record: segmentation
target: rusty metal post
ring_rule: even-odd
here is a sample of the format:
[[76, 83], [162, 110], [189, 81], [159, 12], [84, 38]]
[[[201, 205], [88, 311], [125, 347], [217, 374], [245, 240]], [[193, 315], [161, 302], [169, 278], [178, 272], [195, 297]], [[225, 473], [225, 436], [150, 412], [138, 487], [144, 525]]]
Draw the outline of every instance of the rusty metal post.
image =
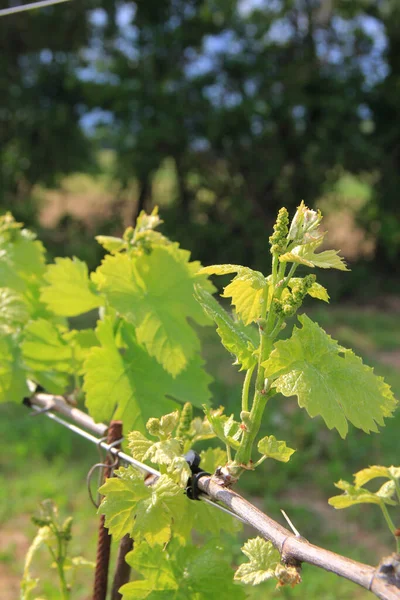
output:
[[[100, 518], [98, 539], [95, 574], [93, 593], [92, 600], [106, 600], [111, 542], [111, 537], [104, 526], [105, 520], [105, 516], [101, 514]], [[108, 429], [107, 436], [107, 443], [110, 444], [122, 438], [122, 421], [112, 421]], [[104, 481], [112, 475], [112, 468], [110, 467], [105, 469], [104, 476]], [[109, 465], [113, 465], [113, 458], [108, 456], [105, 462]]]
[[119, 592], [120, 587], [129, 581], [131, 566], [125, 561], [126, 554], [133, 549], [133, 540], [127, 533], [121, 540], [120, 542], [117, 559], [111, 595], [111, 600], [121, 600], [122, 596]]

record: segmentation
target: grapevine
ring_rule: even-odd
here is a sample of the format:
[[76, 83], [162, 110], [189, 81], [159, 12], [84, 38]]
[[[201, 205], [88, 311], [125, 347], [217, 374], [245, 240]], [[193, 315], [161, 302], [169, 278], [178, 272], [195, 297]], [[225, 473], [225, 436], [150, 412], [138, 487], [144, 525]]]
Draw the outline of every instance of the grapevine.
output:
[[[227, 264], [204, 267], [190, 259], [190, 254], [158, 231], [161, 222], [157, 211], [140, 215], [134, 228], [128, 228], [122, 238], [100, 236], [96, 238], [107, 254], [93, 274], [79, 258], [59, 258], [47, 265], [42, 243], [9, 214], [0, 219], [0, 401], [21, 402], [36, 385], [50, 393], [62, 395], [71, 403], [83, 403], [94, 421], [122, 420], [132, 458], [156, 468], [159, 475], [148, 486], [140, 473], [131, 466], [123, 466], [99, 489], [104, 498], [99, 509], [112, 536], [118, 540], [129, 534], [135, 543], [126, 560], [141, 577], [121, 586], [122, 598], [155, 598], [164, 593], [171, 598], [246, 598], [246, 588], [274, 578], [279, 586], [301, 583], [300, 555], [290, 554], [268, 534], [248, 540], [242, 548], [247, 560], [233, 574], [230, 536], [237, 536], [239, 524], [228, 515], [219, 516], [212, 506], [191, 500], [184, 493], [195, 472], [187, 453], [198, 449], [200, 468], [206, 475], [197, 481], [200, 491], [228, 503], [235, 497], [231, 487], [241, 478], [269, 459], [287, 463], [296, 450], [270, 433], [260, 439], [259, 431], [272, 397], [279, 394], [285, 398], [295, 397], [311, 418], [320, 415], [328, 428], [345, 438], [350, 424], [368, 433], [376, 431], [397, 408], [390, 387], [352, 352], [335, 341], [308, 315], [298, 314], [307, 295], [327, 303], [328, 293], [310, 270], [331, 268], [346, 271], [347, 266], [336, 250], [320, 250], [325, 234], [321, 228], [322, 215], [301, 203], [291, 222], [285, 208], [280, 210], [269, 242], [272, 266], [268, 276], [244, 266]], [[387, 508], [400, 504], [400, 467], [372, 466], [357, 473], [353, 484], [341, 480], [336, 485], [344, 493], [329, 500], [336, 509], [363, 502], [378, 504], [400, 552], [398, 530]], [[211, 378], [204, 369], [198, 328], [214, 323], [224, 348], [234, 357], [234, 367], [243, 372], [243, 387], [234, 415], [225, 414], [224, 407], [211, 406], [210, 389]], [[233, 275], [222, 296], [231, 300], [232, 311], [226, 311], [213, 295], [217, 291], [209, 278], [213, 275]], [[73, 329], [67, 319], [96, 310], [99, 316], [94, 329]], [[374, 493], [364, 486], [379, 476], [388, 480]], [[279, 336], [297, 314], [297, 323], [286, 340]], [[223, 446], [206, 448], [203, 443], [216, 438]], [[397, 574], [390, 584], [399, 588]]]

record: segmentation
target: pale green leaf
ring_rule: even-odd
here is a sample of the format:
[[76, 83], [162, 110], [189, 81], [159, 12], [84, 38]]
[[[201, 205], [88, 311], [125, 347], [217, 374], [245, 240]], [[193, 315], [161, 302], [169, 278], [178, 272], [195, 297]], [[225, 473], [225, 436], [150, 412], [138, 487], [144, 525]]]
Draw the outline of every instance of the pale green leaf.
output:
[[21, 402], [24, 397], [30, 395], [26, 381], [26, 376], [21, 357], [19, 340], [13, 336], [9, 335], [0, 335], [0, 402], [6, 402], [10, 401], [17, 402]]
[[108, 421], [112, 418], [122, 418], [126, 430], [135, 429], [145, 432], [145, 424], [150, 417], [161, 416], [178, 408], [178, 404], [171, 397], [181, 402], [189, 401], [196, 406], [200, 406], [209, 400], [210, 394], [208, 387], [211, 379], [204, 370], [202, 360], [198, 357], [194, 357], [186, 369], [174, 379], [135, 341], [134, 330], [132, 326], [124, 324], [122, 330], [126, 344], [122, 354], [117, 347], [114, 338], [112, 323], [108, 320], [99, 323], [97, 330], [102, 347], [91, 349], [84, 365], [84, 390], [86, 394], [86, 404], [92, 417], [98, 421]]
[[246, 325], [257, 320], [265, 310], [264, 304], [267, 300], [268, 282], [261, 272], [255, 271], [249, 268], [238, 265], [215, 265], [202, 268], [199, 272], [201, 274], [212, 274], [223, 275], [236, 272], [237, 276], [232, 281], [229, 285], [224, 288], [223, 297], [230, 297], [238, 315]]
[[99, 235], [95, 237], [95, 238], [98, 243], [106, 250], [111, 253], [117, 252], [127, 247], [127, 242], [121, 238], [116, 237], [112, 236]]
[[234, 576], [235, 580], [245, 584], [257, 585], [271, 578], [275, 577], [275, 570], [280, 561], [280, 554], [273, 546], [271, 542], [268, 542], [259, 537], [247, 541], [242, 548], [242, 552], [246, 555], [249, 561], [239, 566]]
[[0, 282], [2, 287], [8, 287], [30, 296], [41, 280], [45, 269], [44, 248], [41, 242], [37, 241], [35, 235], [27, 229], [22, 229], [21, 223], [16, 223], [12, 216], [9, 214], [0, 217]]
[[178, 410], [171, 413], [164, 415], [160, 418], [153, 417], [147, 422], [146, 427], [150, 435], [164, 439], [170, 436], [178, 424], [180, 414]]
[[83, 363], [92, 346], [99, 344], [93, 330], [73, 330], [69, 331], [65, 328], [45, 319], [38, 319], [28, 323], [24, 330], [25, 334], [22, 344], [23, 357], [31, 379], [44, 387], [48, 392], [61, 394], [65, 392], [68, 382], [68, 375], [81, 375], [83, 371]]
[[351, 351], [340, 346], [315, 323], [305, 315], [301, 315], [299, 319], [302, 325], [301, 329], [295, 327], [291, 337], [287, 340], [277, 342], [268, 360], [264, 364], [266, 377], [273, 379], [273, 386], [286, 397], [294, 395], [298, 397], [299, 406], [305, 408], [311, 417], [321, 415], [330, 429], [336, 428], [342, 437], [346, 436], [348, 429], [347, 419], [357, 427], [367, 432], [377, 430], [377, 424], [384, 425], [384, 417], [390, 417], [397, 403], [390, 388], [382, 379], [374, 374], [373, 369], [363, 364], [362, 360]]
[[201, 469], [212, 474], [213, 474], [217, 468], [225, 466], [227, 459], [226, 451], [221, 448], [209, 448], [206, 450], [201, 451], [200, 455], [201, 459]]
[[145, 539], [150, 546], [166, 544], [170, 539], [172, 534], [172, 524], [177, 524], [181, 520], [184, 507], [185, 498], [180, 487], [175, 484], [167, 475], [161, 475], [152, 486], [146, 486], [143, 480], [143, 476], [132, 468], [119, 468], [116, 472], [116, 477], [108, 479], [104, 485], [100, 488], [100, 492], [105, 496], [98, 511], [106, 516], [105, 525], [116, 539], [120, 539], [127, 533], [138, 542]]
[[216, 410], [208, 409], [207, 407], [203, 407], [208, 421], [209, 421], [214, 432], [224, 443], [236, 449], [239, 447], [239, 442], [242, 432], [240, 424], [234, 420], [233, 415], [229, 417], [221, 413], [220, 409]]
[[55, 258], [55, 264], [48, 266], [44, 277], [48, 285], [42, 288], [41, 295], [41, 300], [56, 314], [69, 317], [75, 316], [89, 311], [102, 305], [103, 301], [101, 297], [95, 293], [93, 284], [90, 282], [87, 264], [76, 258]]
[[389, 467], [374, 465], [355, 473], [354, 478], [355, 484], [357, 487], [361, 487], [373, 479], [382, 477], [390, 479], [400, 479], [400, 467]]
[[174, 376], [183, 371], [199, 348], [199, 338], [186, 319], [192, 317], [195, 321], [201, 310], [193, 296], [193, 286], [196, 278], [189, 265], [189, 254], [172, 246], [155, 246], [149, 254], [107, 256], [92, 277], [111, 305], [126, 319], [135, 325], [138, 342], [145, 346], [149, 354], [154, 357]]
[[143, 458], [144, 461], [149, 460], [154, 463], [160, 465], [170, 465], [176, 457], [182, 455], [182, 446], [179, 440], [173, 439], [161, 441], [152, 444], [148, 449], [146, 453]]
[[233, 584], [230, 563], [232, 559], [227, 547], [223, 548], [216, 542], [212, 541], [199, 547], [191, 546], [180, 547], [173, 541], [164, 548], [157, 547], [151, 548], [146, 544], [135, 545], [134, 550], [127, 555], [126, 559], [128, 563], [143, 579], [132, 581], [119, 588], [124, 600], [162, 599], [169, 600], [210, 600], [215, 597], [221, 600], [243, 600], [245, 596], [243, 591]]
[[240, 322], [235, 322], [216, 300], [213, 296], [199, 286], [196, 286], [195, 296], [207, 314], [214, 320], [217, 325], [217, 332], [225, 348], [236, 357], [235, 363], [241, 366], [241, 370], [247, 370], [256, 364], [257, 360], [254, 354], [255, 348], [251, 339], [247, 334], [246, 330]]
[[317, 267], [326, 269], [333, 268], [345, 271], [349, 270], [346, 265], [343, 259], [338, 255], [339, 251], [331, 250], [324, 251], [319, 253], [315, 253], [315, 249], [320, 246], [320, 240], [296, 246], [290, 251], [280, 256], [279, 259], [282, 262], [292, 262], [302, 264], [311, 267]]
[[137, 431], [131, 431], [128, 435], [128, 446], [134, 459], [142, 462], [145, 455], [148, 449], [152, 446], [153, 442], [145, 437], [141, 432]]
[[287, 447], [286, 442], [284, 441], [277, 441], [274, 435], [263, 437], [258, 443], [257, 448], [259, 452], [269, 458], [272, 458], [278, 461], [284, 462], [288, 462], [291, 456], [295, 451], [294, 449]]
[[391, 505], [395, 505], [396, 503], [387, 497], [378, 496], [378, 494], [361, 487], [357, 487], [343, 480], [342, 479], [334, 485], [345, 492], [342, 495], [331, 497], [328, 501], [330, 505], [337, 509], [342, 509], [357, 504], [369, 503], [381, 505], [383, 503]]
[[268, 283], [265, 277], [259, 272], [243, 267], [229, 285], [225, 287], [222, 296], [231, 298], [237, 314], [246, 325], [256, 321], [265, 313], [265, 304], [267, 300], [268, 288]]
[[[314, 282], [309, 290], [308, 288], [307, 294], [314, 298], [322, 300], [329, 303], [329, 296], [327, 291], [325, 287], [316, 282]], [[289, 284], [288, 284], [290, 288], [301, 283], [302, 278], [294, 277], [290, 279]]]
[[24, 297], [19, 293], [9, 288], [0, 288], [0, 333], [8, 334], [21, 328], [29, 319], [29, 307]]
[[213, 275], [211, 274], [219, 275], [223, 275], [233, 273], [238, 273], [240, 270], [246, 268], [240, 265], [228, 264], [222, 264], [220, 265], [214, 265], [203, 267], [199, 270], [200, 275], [201, 274]]
[[387, 503], [387, 500], [392, 500], [395, 504], [399, 504], [393, 498], [396, 492], [396, 486], [394, 481], [390, 479], [390, 481], [385, 482], [379, 489], [376, 493], [377, 496], [380, 497]]
[[318, 212], [308, 208], [303, 201], [299, 205], [291, 223], [288, 235], [288, 240], [292, 240], [298, 243], [302, 243], [313, 238], [316, 240], [321, 239], [324, 235], [318, 230], [323, 216], [319, 210]]

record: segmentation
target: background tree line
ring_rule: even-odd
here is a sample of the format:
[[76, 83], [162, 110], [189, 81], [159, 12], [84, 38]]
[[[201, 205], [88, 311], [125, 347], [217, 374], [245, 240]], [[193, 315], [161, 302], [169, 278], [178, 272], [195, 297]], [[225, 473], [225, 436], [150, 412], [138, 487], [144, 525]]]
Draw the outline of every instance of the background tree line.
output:
[[163, 211], [167, 232], [205, 262], [239, 262], [261, 268], [268, 259], [266, 236], [281, 204], [292, 211], [302, 198], [309, 205], [322, 207], [345, 245], [353, 234], [358, 250], [347, 252], [355, 273], [353, 279], [372, 272], [386, 276], [399, 274], [400, 232], [400, 118], [400, 4], [395, 0], [150, 0], [135, 3], [110, 0], [85, 0], [0, 18], [0, 206], [33, 225], [40, 206], [36, 186], [56, 187], [64, 175], [75, 171], [93, 173], [101, 168], [97, 159], [100, 148], [114, 150], [111, 177], [119, 184], [115, 193], [113, 219], [104, 219], [103, 231], [117, 231], [123, 218], [132, 221], [140, 208], [149, 208], [154, 201], [154, 179], [163, 167], [173, 179]]

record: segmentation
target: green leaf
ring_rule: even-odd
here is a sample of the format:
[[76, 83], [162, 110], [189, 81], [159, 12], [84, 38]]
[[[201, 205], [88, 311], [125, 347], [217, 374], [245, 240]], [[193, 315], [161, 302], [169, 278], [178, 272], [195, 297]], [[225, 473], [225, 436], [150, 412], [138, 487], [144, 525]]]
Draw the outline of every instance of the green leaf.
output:
[[163, 545], [170, 540], [172, 533], [172, 524], [179, 530], [185, 515], [185, 504], [188, 500], [184, 495], [182, 489], [178, 486], [166, 475], [161, 475], [153, 485], [147, 487], [143, 480], [143, 476], [132, 468], [121, 468], [115, 472], [116, 477], [108, 479], [99, 491], [105, 496], [98, 511], [106, 516], [105, 525], [117, 540], [128, 534], [138, 542], [145, 540], [150, 546]]
[[175, 458], [182, 455], [182, 445], [178, 440], [174, 439], [165, 440], [153, 443], [148, 449], [146, 453], [143, 458], [144, 461], [149, 460], [155, 464], [164, 465], [170, 465]]
[[186, 319], [191, 318], [197, 321], [201, 310], [193, 296], [195, 276], [188, 260], [190, 255], [172, 246], [155, 246], [149, 254], [107, 256], [92, 277], [111, 305], [126, 319], [135, 325], [138, 342], [144, 345], [150, 355], [155, 357], [160, 364], [174, 376], [184, 370], [199, 349], [199, 339]]
[[110, 236], [99, 235], [95, 237], [96, 241], [106, 250], [111, 253], [118, 252], [128, 246], [127, 242], [121, 238]]
[[381, 505], [383, 503], [391, 505], [396, 505], [396, 502], [392, 500], [386, 493], [379, 495], [364, 488], [355, 486], [343, 480], [341, 480], [335, 484], [336, 487], [344, 491], [344, 494], [332, 497], [328, 501], [330, 505], [337, 509], [342, 509], [357, 504], [369, 503]]
[[24, 370], [21, 357], [19, 339], [10, 335], [0, 335], [0, 402], [6, 402], [10, 401], [17, 402], [21, 402], [24, 397], [29, 395], [29, 390], [26, 381], [26, 374]]
[[214, 540], [198, 548], [191, 545], [179, 548], [175, 542], [164, 548], [157, 547], [151, 548], [144, 544], [136, 545], [133, 551], [127, 555], [126, 560], [136, 572], [141, 574], [143, 579], [130, 582], [119, 588], [124, 600], [135, 600], [164, 598], [168, 600], [208, 600], [215, 598], [222, 600], [244, 600], [244, 592], [232, 582], [232, 571], [230, 565], [231, 553]]
[[390, 388], [381, 377], [376, 376], [371, 368], [363, 364], [362, 360], [351, 351], [342, 347], [306, 315], [302, 315], [298, 317], [302, 325], [301, 329], [295, 327], [290, 339], [277, 342], [268, 360], [263, 363], [266, 377], [273, 379], [273, 386], [286, 397], [294, 395], [298, 397], [299, 406], [305, 408], [311, 417], [321, 415], [330, 429], [336, 428], [342, 437], [346, 436], [348, 429], [347, 419], [356, 427], [368, 432], [377, 430], [377, 424], [384, 425], [384, 417], [390, 417], [397, 403]]
[[189, 401], [196, 406], [201, 406], [204, 400], [207, 404], [210, 396], [208, 388], [211, 379], [204, 370], [202, 360], [198, 357], [193, 358], [186, 369], [174, 379], [136, 342], [133, 327], [124, 322], [122, 330], [126, 346], [121, 354], [116, 345], [111, 321], [107, 320], [99, 323], [96, 331], [102, 347], [91, 349], [84, 365], [84, 390], [86, 394], [86, 404], [92, 417], [98, 421], [109, 421], [112, 417], [123, 419], [125, 430], [136, 429], [144, 433], [146, 423], [150, 417], [161, 416], [178, 408], [178, 404], [171, 397], [181, 402]]
[[74, 257], [73, 259], [67, 258], [55, 258], [55, 265], [49, 265], [44, 276], [48, 285], [42, 288], [41, 296], [41, 300], [56, 314], [69, 317], [75, 316], [89, 311], [102, 305], [102, 300], [99, 296], [95, 294], [93, 287], [89, 279], [87, 263], [85, 263]]
[[248, 370], [257, 363], [257, 359], [254, 354], [255, 350], [252, 340], [247, 334], [246, 328], [239, 322], [234, 321], [215, 299], [212, 295], [199, 286], [196, 286], [195, 293], [196, 298], [203, 308], [206, 314], [214, 320], [217, 325], [217, 332], [221, 339], [223, 345], [229, 352], [235, 355], [236, 359], [235, 363], [241, 366], [241, 370]]
[[265, 311], [265, 305], [268, 286], [268, 282], [261, 272], [252, 270], [252, 269], [238, 265], [214, 265], [200, 269], [199, 274], [212, 274], [223, 275], [237, 271], [237, 275], [228, 286], [225, 287], [222, 297], [230, 297], [238, 315], [246, 326], [260, 318]]
[[168, 438], [172, 433], [178, 424], [180, 415], [179, 411], [174, 411], [174, 412], [164, 415], [160, 418], [152, 418], [147, 422], [146, 427], [151, 436], [159, 437], [162, 440]]
[[132, 431], [128, 433], [128, 446], [134, 459], [142, 462], [145, 455], [149, 448], [152, 446], [153, 442], [145, 437], [141, 432], [137, 431]]
[[382, 477], [390, 479], [400, 479], [400, 467], [392, 467], [379, 466], [375, 465], [362, 470], [358, 472], [354, 475], [355, 480], [355, 484], [357, 487], [361, 487], [373, 479]]
[[36, 236], [27, 229], [22, 229], [22, 224], [16, 222], [10, 213], [0, 217], [0, 281], [2, 287], [8, 287], [25, 294], [30, 295], [33, 288], [39, 284], [43, 275], [45, 269], [44, 250], [42, 243], [36, 240]]
[[222, 409], [213, 410], [203, 406], [208, 421], [209, 421], [214, 432], [222, 441], [233, 448], [237, 449], [239, 446], [239, 442], [242, 432], [240, 424], [234, 420], [233, 415], [229, 417], [222, 414]]
[[266, 457], [271, 458], [283, 462], [288, 462], [291, 456], [295, 451], [294, 449], [287, 447], [286, 442], [284, 441], [277, 441], [274, 435], [263, 437], [259, 442], [257, 447], [259, 452]]
[[[314, 298], [322, 300], [328, 303], [329, 301], [329, 296], [327, 291], [325, 287], [316, 282], [314, 282], [309, 290], [308, 288], [307, 294]], [[294, 277], [290, 279], [288, 286], [291, 288], [301, 283], [304, 278], [298, 278]]]
[[318, 267], [326, 269], [333, 268], [345, 271], [349, 270], [346, 265], [343, 259], [338, 255], [339, 251], [331, 250], [324, 251], [315, 255], [315, 249], [320, 246], [321, 242], [322, 241], [318, 240], [312, 242], [296, 246], [290, 251], [280, 256], [279, 259], [282, 262], [292, 262], [302, 264], [311, 267]]
[[200, 454], [201, 460], [201, 469], [212, 474], [213, 474], [219, 466], [223, 467], [227, 462], [227, 458], [226, 451], [221, 448], [208, 448], [207, 450], [203, 450]]
[[0, 333], [2, 332], [6, 334], [11, 333], [21, 328], [29, 319], [29, 307], [24, 297], [19, 293], [9, 288], [0, 288]]
[[235, 574], [234, 579], [244, 584], [257, 585], [269, 579], [275, 577], [275, 570], [280, 562], [280, 554], [273, 546], [271, 542], [268, 542], [259, 537], [246, 541], [241, 551], [246, 555], [249, 561], [240, 565]]

